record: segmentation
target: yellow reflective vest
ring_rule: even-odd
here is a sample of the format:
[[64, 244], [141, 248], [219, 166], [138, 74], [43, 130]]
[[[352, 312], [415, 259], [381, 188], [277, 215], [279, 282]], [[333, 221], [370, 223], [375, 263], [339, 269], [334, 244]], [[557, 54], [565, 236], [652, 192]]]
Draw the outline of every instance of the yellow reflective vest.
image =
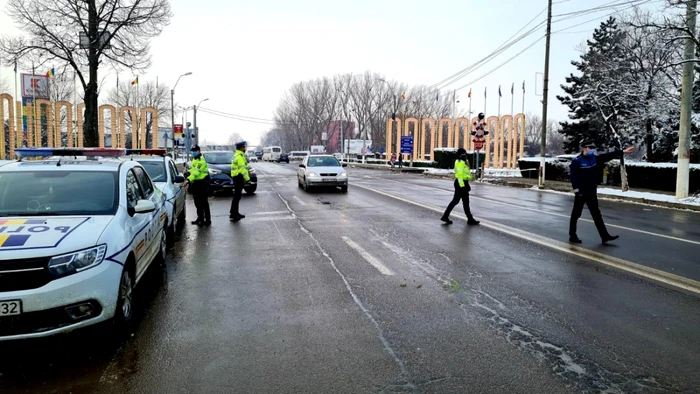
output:
[[243, 177], [246, 182], [250, 181], [250, 178], [248, 170], [248, 164], [244, 152], [240, 150], [236, 150], [233, 158], [231, 164], [231, 177], [233, 178], [240, 174], [244, 176]]
[[192, 160], [191, 168], [189, 170], [189, 174], [188, 178], [189, 182], [199, 181], [205, 179], [208, 175], [208, 166], [202, 154], [199, 157]]
[[465, 161], [460, 160], [456, 160], [454, 165], [455, 177], [459, 183], [460, 187], [464, 187], [465, 185], [464, 181], [471, 181], [472, 177], [470, 169], [468, 165]]

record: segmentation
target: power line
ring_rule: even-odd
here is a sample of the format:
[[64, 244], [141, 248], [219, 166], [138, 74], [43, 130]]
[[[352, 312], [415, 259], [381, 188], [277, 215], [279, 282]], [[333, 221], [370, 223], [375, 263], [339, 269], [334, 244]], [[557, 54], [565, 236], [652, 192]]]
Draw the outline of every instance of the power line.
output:
[[[439, 82], [428, 87], [429, 90], [440, 89], [450, 85], [454, 83], [475, 71], [495, 58], [520, 41], [535, 33], [547, 21], [542, 21], [537, 25], [518, 37], [513, 41], [514, 37], [521, 32], [542, 14], [546, 8], [526, 24], [517, 32], [487, 56], [464, 69], [446, 78]], [[610, 2], [599, 6], [558, 15], [563, 18], [552, 22], [554, 23], [576, 18], [593, 13], [604, 11], [621, 6], [628, 6], [622, 10], [616, 10], [607, 16], [641, 5], [659, 0], [614, 0]], [[562, 29], [552, 33], [561, 32], [580, 25], [599, 19], [600, 17], [595, 18], [595, 19]], [[566, 2], [571, 0], [563, 0], [559, 2]], [[532, 45], [524, 49], [526, 50], [532, 47]], [[522, 54], [524, 50], [518, 53]]]
[[241, 117], [237, 115], [221, 113], [206, 109], [203, 108], [199, 108], [198, 111], [217, 116], [234, 120], [253, 123], [271, 125], [282, 124], [276, 122], [273, 120], [258, 120]]

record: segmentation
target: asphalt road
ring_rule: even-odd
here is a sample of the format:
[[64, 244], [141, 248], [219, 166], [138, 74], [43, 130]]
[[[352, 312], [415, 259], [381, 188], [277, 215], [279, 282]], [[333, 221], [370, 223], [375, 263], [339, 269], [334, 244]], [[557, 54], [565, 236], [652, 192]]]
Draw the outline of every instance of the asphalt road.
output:
[[[431, 206], [445, 206], [451, 197], [451, 181], [349, 168], [350, 189], [347, 194], [332, 190], [305, 192], [297, 188], [294, 164], [259, 163], [259, 192], [242, 200], [241, 209], [248, 217], [235, 224], [227, 220], [230, 197], [212, 198], [213, 226], [206, 228], [187, 226], [171, 250], [165, 269], [153, 269], [139, 291], [139, 324], [132, 337], [110, 346], [100, 338], [101, 330], [88, 330], [49, 340], [25, 342], [0, 348], [0, 393], [537, 393], [696, 393], [700, 387], [700, 297], [482, 226], [467, 226], [463, 220], [445, 227]], [[604, 202], [602, 207], [607, 223], [614, 224], [622, 237], [614, 247], [600, 248], [592, 223], [582, 222], [579, 234], [587, 247], [638, 262], [692, 274], [697, 272], [698, 245], [673, 238], [698, 240], [698, 214]], [[564, 237], [570, 203], [567, 197], [484, 185], [473, 186], [473, 207], [476, 217], [558, 239]], [[427, 206], [422, 207], [393, 197], [401, 197]]]

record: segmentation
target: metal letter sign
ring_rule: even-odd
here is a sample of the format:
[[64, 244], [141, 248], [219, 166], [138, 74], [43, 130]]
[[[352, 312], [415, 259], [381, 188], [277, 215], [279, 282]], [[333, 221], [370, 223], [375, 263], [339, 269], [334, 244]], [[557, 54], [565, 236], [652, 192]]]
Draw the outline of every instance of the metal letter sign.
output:
[[402, 136], [401, 139], [401, 153], [404, 154], [409, 154], [413, 153], [413, 136]]

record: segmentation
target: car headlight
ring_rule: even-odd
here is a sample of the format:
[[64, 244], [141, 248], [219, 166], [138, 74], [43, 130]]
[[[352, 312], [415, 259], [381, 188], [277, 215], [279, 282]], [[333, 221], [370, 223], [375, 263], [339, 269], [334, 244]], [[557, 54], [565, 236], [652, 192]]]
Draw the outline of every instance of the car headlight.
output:
[[99, 265], [104, 259], [107, 247], [106, 245], [100, 245], [95, 247], [72, 253], [54, 257], [49, 262], [48, 267], [51, 277], [58, 278], [80, 272]]
[[208, 169], [209, 174], [212, 175], [218, 175], [222, 173], [222, 171], [220, 170], [212, 169]]
[[310, 172], [306, 175], [309, 177], [315, 177], [318, 175], [312, 172]]
[[340, 173], [339, 176], [342, 177], [347, 177], [347, 173]]

